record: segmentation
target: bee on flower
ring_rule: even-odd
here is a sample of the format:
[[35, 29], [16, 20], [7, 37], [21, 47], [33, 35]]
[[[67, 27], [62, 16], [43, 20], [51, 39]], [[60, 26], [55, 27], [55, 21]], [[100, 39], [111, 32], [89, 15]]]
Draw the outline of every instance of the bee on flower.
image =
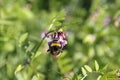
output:
[[[65, 48], [63, 47], [67, 45], [66, 35], [65, 32], [64, 33], [62, 29], [59, 29], [58, 31], [51, 33], [47, 34], [45, 39], [47, 40], [49, 48], [47, 51], [48, 52], [49, 52], [54, 56], [55, 56], [59, 55], [62, 51], [63, 48]], [[45, 37], [45, 32], [44, 35]]]

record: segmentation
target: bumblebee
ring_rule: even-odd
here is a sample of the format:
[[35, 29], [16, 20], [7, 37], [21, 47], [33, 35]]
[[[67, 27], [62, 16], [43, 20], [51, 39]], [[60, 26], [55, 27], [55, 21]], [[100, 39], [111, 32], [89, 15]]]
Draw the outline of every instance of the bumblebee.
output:
[[61, 44], [58, 40], [54, 40], [52, 41], [47, 45], [49, 45], [49, 49], [46, 51], [49, 52], [54, 56], [57, 56], [58, 55], [62, 52], [62, 48], [63, 48]]

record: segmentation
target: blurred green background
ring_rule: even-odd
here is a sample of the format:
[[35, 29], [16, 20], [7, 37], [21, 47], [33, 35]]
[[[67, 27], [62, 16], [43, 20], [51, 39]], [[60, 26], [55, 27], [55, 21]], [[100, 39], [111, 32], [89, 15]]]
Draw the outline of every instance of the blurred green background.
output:
[[[115, 80], [119, 76], [120, 62], [120, 24], [120, 0], [0, 0], [0, 80]], [[32, 58], [30, 63], [26, 62], [26, 56], [30, 54], [33, 47], [37, 45], [37, 44], [41, 39], [41, 33], [47, 30], [52, 23], [52, 20], [61, 14], [65, 14], [64, 26], [65, 26], [63, 30], [68, 33], [68, 43], [63, 52], [57, 59], [53, 59], [51, 55], [46, 52], [48, 48], [46, 40], [44, 41], [37, 52], [35, 56], [31, 56]]]

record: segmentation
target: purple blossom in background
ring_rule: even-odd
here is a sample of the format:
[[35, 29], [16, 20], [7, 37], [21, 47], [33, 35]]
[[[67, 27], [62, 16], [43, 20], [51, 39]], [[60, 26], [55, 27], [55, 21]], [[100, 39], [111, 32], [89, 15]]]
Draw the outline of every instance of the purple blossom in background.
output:
[[111, 17], [109, 16], [105, 18], [104, 21], [104, 25], [109, 25], [109, 24], [111, 21]]

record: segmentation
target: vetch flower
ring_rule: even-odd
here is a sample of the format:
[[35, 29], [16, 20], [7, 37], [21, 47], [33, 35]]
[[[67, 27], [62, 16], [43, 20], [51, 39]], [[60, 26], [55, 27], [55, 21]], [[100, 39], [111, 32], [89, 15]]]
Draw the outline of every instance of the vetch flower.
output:
[[109, 24], [111, 21], [111, 17], [109, 16], [105, 18], [104, 21], [104, 25], [109, 25]]

